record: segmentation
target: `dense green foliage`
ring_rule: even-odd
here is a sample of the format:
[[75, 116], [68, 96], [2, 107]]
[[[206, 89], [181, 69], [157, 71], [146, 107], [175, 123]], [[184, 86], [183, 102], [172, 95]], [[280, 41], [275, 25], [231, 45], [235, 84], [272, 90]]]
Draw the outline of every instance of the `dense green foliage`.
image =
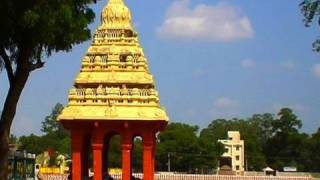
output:
[[[302, 0], [304, 1], [300, 4], [301, 10], [304, 16], [304, 22], [307, 27], [311, 26], [311, 25], [315, 20], [320, 26], [320, 0]], [[318, 39], [313, 43], [313, 47], [315, 51], [319, 52], [320, 50], [320, 39]]]
[[[249, 164], [248, 168], [252, 170], [257, 169], [262, 169], [265, 165], [265, 158], [263, 155], [262, 142], [259, 137], [259, 134], [263, 134], [258, 127], [260, 122], [256, 122], [250, 118], [249, 120], [235, 119], [228, 120], [220, 119], [213, 121], [207, 128], [203, 129], [201, 133], [201, 137], [206, 137], [212, 141], [216, 141], [219, 139], [227, 139], [227, 131], [233, 131], [235, 130], [240, 131], [242, 139], [246, 140], [245, 141], [245, 155]], [[266, 118], [269, 115], [265, 115]]]
[[94, 1], [90, 0], [68, 0], [63, 2], [54, 0], [39, 1], [31, 0], [26, 0], [22, 1], [18, 0], [2, 0], [0, 8], [0, 19], [1, 23], [0, 36], [0, 47], [6, 49], [10, 54], [10, 60], [15, 61], [17, 57], [15, 57], [22, 47], [26, 47], [31, 49], [31, 55], [28, 59], [31, 64], [34, 63], [41, 59], [43, 53], [50, 55], [52, 51], [70, 50], [74, 44], [80, 43], [90, 38], [90, 31], [87, 25], [92, 22], [95, 16], [93, 11], [87, 6]]
[[[318, 164], [320, 157], [320, 129], [315, 133], [311, 135], [300, 132], [302, 123], [291, 109], [283, 108], [276, 116], [270, 113], [253, 115], [252, 117], [245, 119], [217, 119], [213, 121], [205, 128], [199, 131], [199, 127], [181, 123], [170, 123], [164, 132], [157, 136], [156, 166], [158, 171], [167, 171], [170, 160], [170, 171], [177, 171], [197, 173], [210, 173], [217, 167], [219, 158], [225, 149], [222, 144], [218, 143], [218, 139], [227, 139], [227, 131], [240, 131], [241, 137], [245, 142], [245, 157], [248, 170], [254, 170], [259, 171], [266, 166], [270, 166], [280, 171], [286, 166], [293, 166], [297, 167], [299, 171], [311, 171], [315, 172], [320, 171]], [[63, 108], [62, 104], [57, 104], [53, 109], [51, 114], [44, 119], [42, 126], [43, 136], [31, 135], [19, 137], [20, 148], [33, 153], [40, 153], [50, 148], [65, 154], [70, 153], [70, 142], [69, 135], [56, 120], [57, 116]], [[121, 157], [120, 136], [114, 136], [109, 143], [109, 167], [116, 168], [121, 168]], [[132, 156], [133, 171], [137, 172], [142, 172], [142, 142], [140, 138], [135, 138]], [[12, 142], [17, 141], [17, 137], [11, 136]]]
[[[309, 164], [309, 166], [307, 166], [308, 170], [314, 172], [320, 172], [320, 168], [319, 164], [320, 160], [320, 155], [319, 151], [320, 147], [320, 127], [317, 132], [313, 134], [309, 140], [309, 152], [308, 157], [309, 155], [310, 159], [307, 159]], [[308, 165], [307, 163], [306, 165]]]
[[67, 0], [63, 1], [51, 0], [1, 0], [0, 7], [0, 20], [1, 24], [0, 33], [0, 74], [5, 68], [9, 85], [0, 119], [0, 179], [7, 179], [7, 169], [9, 150], [10, 132], [11, 126], [15, 116], [18, 102], [24, 88], [27, 83], [31, 73], [35, 70], [43, 67], [45, 63], [44, 56], [50, 56], [52, 52], [65, 51], [70, 51], [73, 46], [89, 39], [91, 35], [88, 25], [94, 20], [95, 15], [93, 10], [88, 6], [96, 0]]
[[265, 152], [268, 159], [268, 163], [274, 167], [280, 169], [285, 166], [291, 166], [298, 167], [299, 170], [305, 170], [303, 163], [304, 158], [308, 158], [303, 156], [303, 152], [305, 149], [305, 143], [309, 136], [303, 133], [300, 134], [299, 131], [302, 125], [301, 121], [297, 119], [297, 117], [290, 109], [284, 108], [278, 114], [278, 119], [272, 122], [272, 136], [268, 140], [266, 146]]
[[143, 155], [142, 140], [139, 138], [135, 138], [134, 142], [132, 156], [133, 154], [132, 160], [133, 172], [143, 172], [143, 168], [142, 164], [143, 160]]
[[112, 137], [109, 143], [109, 155], [108, 157], [109, 167], [116, 168], [120, 168], [121, 166], [121, 152], [120, 137], [121, 136], [117, 135], [113, 137]]
[[158, 138], [158, 142], [156, 155], [157, 161], [157, 169], [163, 171], [167, 170], [168, 162], [170, 157], [170, 161], [171, 171], [184, 171], [193, 172], [197, 170], [203, 171], [204, 170], [207, 172], [217, 166], [217, 159], [223, 152], [223, 146], [219, 145], [216, 141], [213, 141], [204, 137], [199, 138], [198, 133], [198, 127], [180, 123], [170, 123], [165, 132], [161, 133]]
[[283, 167], [290, 166], [297, 167], [299, 171], [319, 171], [318, 165], [320, 152], [314, 150], [319, 147], [319, 131], [311, 136], [305, 133], [299, 131], [302, 125], [302, 123], [290, 108], [284, 108], [275, 116], [271, 114], [254, 115], [247, 119], [233, 119], [229, 120], [219, 119], [214, 121], [206, 128], [201, 131], [201, 136], [206, 136], [215, 141], [222, 138], [226, 138], [227, 133], [226, 132], [230, 130], [235, 130], [240, 131], [243, 140], [245, 140], [245, 157], [248, 170], [261, 170], [263, 167], [270, 166], [278, 170], [282, 171]]

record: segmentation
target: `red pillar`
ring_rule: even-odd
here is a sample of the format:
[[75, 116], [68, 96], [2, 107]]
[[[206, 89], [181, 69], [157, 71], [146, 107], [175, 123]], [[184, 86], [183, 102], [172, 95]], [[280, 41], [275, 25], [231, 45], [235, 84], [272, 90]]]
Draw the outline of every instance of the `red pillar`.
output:
[[82, 159], [81, 163], [82, 161], [82, 177], [89, 177], [89, 153], [90, 141], [90, 137], [85, 137], [83, 138], [82, 149], [82, 153], [81, 155]]
[[130, 180], [131, 178], [131, 169], [132, 171], [131, 164], [131, 158], [132, 144], [131, 137], [129, 135], [125, 134], [123, 135], [122, 136], [121, 146], [122, 152], [122, 180]]
[[93, 169], [94, 175], [93, 179], [96, 180], [102, 180], [103, 174], [102, 170], [103, 168], [103, 143], [104, 145], [103, 138], [103, 133], [97, 130], [95, 130], [95, 131], [92, 138], [92, 142], [93, 160]]
[[152, 132], [148, 132], [143, 138], [143, 166], [144, 180], [153, 180], [154, 178], [154, 150], [155, 136]]
[[82, 168], [83, 147], [83, 134], [80, 133], [82, 132], [78, 132], [74, 130], [71, 130], [72, 142], [72, 180], [81, 180], [82, 178], [83, 169]]

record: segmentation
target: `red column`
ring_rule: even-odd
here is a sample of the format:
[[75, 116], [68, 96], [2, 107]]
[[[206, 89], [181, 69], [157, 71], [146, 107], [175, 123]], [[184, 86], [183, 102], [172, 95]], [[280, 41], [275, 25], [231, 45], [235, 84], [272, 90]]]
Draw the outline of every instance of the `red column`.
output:
[[93, 160], [93, 169], [94, 175], [93, 179], [96, 180], [102, 180], [103, 174], [102, 170], [103, 164], [102, 166], [103, 160], [102, 162], [103, 154], [103, 143], [104, 145], [103, 138], [103, 133], [100, 132], [102, 131], [96, 130], [95, 130], [92, 138], [92, 142]]
[[90, 139], [89, 137], [85, 137], [83, 138], [82, 149], [82, 153], [81, 155], [82, 159], [81, 163], [82, 161], [82, 177], [89, 177], [89, 151], [90, 143]]
[[155, 140], [154, 135], [152, 132], [148, 132], [143, 138], [143, 166], [144, 180], [153, 180], [154, 178], [154, 142]]
[[131, 158], [132, 142], [131, 137], [129, 135], [125, 134], [126, 135], [122, 135], [121, 147], [122, 149], [122, 180], [130, 180], [131, 178]]
[[82, 172], [83, 171], [82, 166], [83, 147], [83, 136], [81, 133], [74, 130], [71, 131], [72, 143], [72, 180], [81, 180]]

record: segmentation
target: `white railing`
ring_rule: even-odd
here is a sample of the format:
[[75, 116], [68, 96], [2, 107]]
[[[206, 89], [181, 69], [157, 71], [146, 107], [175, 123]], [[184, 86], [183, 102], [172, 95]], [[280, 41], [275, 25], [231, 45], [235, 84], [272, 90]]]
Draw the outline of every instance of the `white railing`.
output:
[[[239, 176], [219, 175], [203, 175], [183, 174], [155, 174], [155, 180], [313, 180], [313, 178], [311, 177], [305, 177], [285, 176]], [[46, 180], [67, 180], [67, 175], [41, 174], [43, 175], [40, 175], [41, 179]], [[115, 180], [121, 180], [122, 174], [111, 174], [111, 175], [114, 179]], [[132, 175], [136, 178], [143, 179], [143, 174], [139, 173], [141, 174], [134, 174]]]
[[[204, 175], [184, 174], [156, 174], [155, 176], [155, 180], [311, 180], [314, 178], [310, 177], [303, 177], [285, 176], [287, 177], [279, 176], [239, 176], [219, 175]], [[116, 180], [121, 180], [121, 174], [112, 174], [111, 176]], [[132, 175], [136, 178], [143, 179], [143, 174], [134, 174]]]
[[68, 175], [64, 174], [39, 174], [38, 177], [38, 179], [43, 180], [66, 180], [68, 179]]

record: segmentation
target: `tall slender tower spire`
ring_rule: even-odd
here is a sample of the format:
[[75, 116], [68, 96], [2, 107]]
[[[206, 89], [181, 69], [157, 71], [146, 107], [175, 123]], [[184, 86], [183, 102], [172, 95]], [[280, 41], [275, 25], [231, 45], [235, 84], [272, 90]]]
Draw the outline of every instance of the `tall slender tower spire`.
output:
[[122, 0], [109, 0], [108, 4], [103, 10], [101, 16], [101, 23], [94, 35], [92, 43], [85, 54], [82, 60], [82, 64], [80, 72], [76, 78], [73, 86], [69, 92], [69, 100], [68, 104], [64, 109], [58, 119], [62, 123], [64, 127], [70, 130], [72, 141], [72, 180], [80, 180], [84, 177], [88, 177], [89, 157], [88, 153], [90, 143], [91, 145], [94, 176], [93, 180], [101, 180], [103, 176], [108, 168], [107, 158], [109, 141], [113, 134], [119, 134], [121, 138], [122, 170], [122, 180], [130, 180], [132, 177], [131, 157], [133, 140], [135, 136], [141, 136], [143, 140], [143, 180], [153, 180], [155, 163], [154, 156], [156, 140], [156, 133], [164, 129], [169, 119], [164, 108], [160, 104], [158, 92], [156, 91], [153, 77], [149, 71], [147, 60], [141, 47], [138, 39], [138, 35], [132, 25], [130, 11]]
[[122, 0], [110, 0], [102, 12], [101, 19], [101, 24], [98, 28], [94, 36], [93, 41], [87, 52], [83, 58], [81, 70], [75, 80], [74, 86], [69, 93], [69, 101], [68, 105], [63, 111], [60, 117], [61, 120], [69, 120], [86, 119], [95, 120], [99, 119], [112, 120], [168, 120], [165, 110], [160, 106], [158, 93], [155, 89], [153, 76], [149, 72], [147, 60], [139, 43], [138, 36], [131, 23], [131, 12]]

